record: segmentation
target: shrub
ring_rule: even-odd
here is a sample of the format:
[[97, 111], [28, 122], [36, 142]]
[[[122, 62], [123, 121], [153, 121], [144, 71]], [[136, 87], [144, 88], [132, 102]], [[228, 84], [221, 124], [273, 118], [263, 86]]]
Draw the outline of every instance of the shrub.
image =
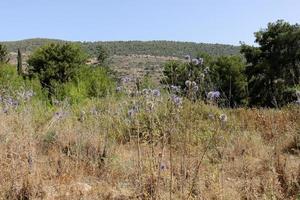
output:
[[45, 94], [40, 84], [38, 79], [34, 79], [28, 80], [30, 79], [25, 79], [21, 76], [18, 74], [17, 70], [14, 66], [6, 64], [0, 66], [0, 83], [1, 93], [6, 93], [6, 95], [12, 96], [16, 95], [16, 93], [21, 91], [22, 90], [32, 90], [35, 94], [35, 98], [45, 99]]
[[109, 75], [108, 70], [104, 68], [98, 67], [84, 66], [77, 70], [74, 76], [73, 80], [65, 84], [55, 85], [55, 97], [61, 100], [67, 98], [73, 103], [78, 103], [82, 101], [87, 98], [99, 98], [104, 97], [112, 92], [115, 87], [115, 83]]
[[40, 48], [33, 53], [28, 60], [29, 68], [29, 77], [38, 77], [41, 83], [44, 88], [48, 89], [50, 94], [54, 92], [54, 86], [59, 84], [63, 84], [73, 79], [76, 72], [80, 67], [86, 63], [87, 59], [86, 54], [82, 51], [78, 45], [74, 44], [67, 43], [61, 44], [55, 43], [51, 43]]

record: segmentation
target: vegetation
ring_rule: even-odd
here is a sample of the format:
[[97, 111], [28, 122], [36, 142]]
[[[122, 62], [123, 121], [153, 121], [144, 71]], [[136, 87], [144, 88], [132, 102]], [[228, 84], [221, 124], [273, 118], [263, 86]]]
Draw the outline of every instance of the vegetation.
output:
[[8, 63], [9, 59], [7, 58], [8, 54], [8, 53], [7, 49], [5, 45], [0, 44], [0, 64], [7, 63]]
[[299, 141], [300, 115], [298, 107], [292, 106], [281, 110], [263, 109], [221, 109], [215, 106], [205, 104], [200, 101], [194, 102], [184, 98], [181, 104], [171, 101], [170, 95], [153, 96], [151, 91], [141, 96], [134, 97], [122, 96], [110, 96], [100, 99], [87, 100], [73, 107], [65, 101], [47, 107], [42, 101], [26, 101], [24, 107], [9, 107], [8, 111], [0, 113], [1, 138], [0, 153], [0, 199], [56, 199], [171, 199], [229, 199], [233, 198], [244, 199], [296, 199], [299, 194]]
[[200, 98], [205, 99], [209, 91], [220, 91], [223, 98], [223, 105], [232, 107], [246, 105], [250, 106], [281, 107], [297, 100], [297, 92], [300, 86], [300, 56], [299, 52], [300, 36], [300, 26], [297, 24], [291, 25], [283, 21], [278, 21], [275, 23], [270, 23], [267, 29], [256, 32], [256, 42], [260, 45], [257, 47], [242, 45], [241, 52], [245, 57], [247, 65], [244, 63], [242, 58], [238, 56], [228, 56], [212, 57], [203, 53], [200, 57], [206, 58], [203, 65], [194, 64], [199, 58], [191, 59], [191, 56], [187, 56], [188, 62], [172, 61], [165, 65], [163, 82], [170, 84], [179, 86], [184, 89], [186, 95], [189, 87], [186, 81], [193, 81], [200, 86]]
[[242, 59], [238, 56], [230, 56], [212, 57], [206, 54], [199, 54], [204, 58], [205, 62], [201, 65], [193, 63], [197, 58], [191, 60], [189, 56], [187, 62], [175, 61], [171, 61], [166, 64], [164, 70], [164, 75], [165, 77], [162, 81], [162, 83], [166, 83], [170, 85], [177, 86], [182, 89], [183, 89], [182, 93], [189, 95], [189, 85], [187, 85], [187, 81], [194, 82], [197, 86], [195, 89], [196, 96], [204, 100], [206, 99], [209, 92], [214, 91], [221, 91], [223, 97], [218, 101], [218, 105], [229, 106], [233, 107], [247, 105], [247, 83], [246, 78], [244, 74], [245, 65]]
[[109, 54], [107, 49], [100, 45], [96, 47], [97, 51], [97, 60], [99, 65], [103, 65], [108, 58], [109, 58]]
[[[119, 77], [119, 82], [109, 70], [109, 66], [86, 65], [87, 56], [80, 45], [71, 43], [50, 43], [35, 50], [28, 60], [28, 67], [20, 74], [21, 56], [20, 52], [18, 68], [3, 62], [0, 66], [0, 199], [105, 199], [109, 200], [124, 199], [281, 199], [293, 200], [300, 197], [300, 108], [300, 99], [298, 70], [299, 66], [299, 56], [298, 25], [290, 25], [281, 21], [269, 24], [268, 28], [257, 33], [259, 47], [251, 47], [243, 45], [242, 49], [245, 59], [237, 55], [212, 56], [206, 53], [186, 56], [186, 60], [175, 59], [166, 63], [160, 85], [152, 84], [149, 74], [144, 77]], [[293, 99], [281, 101], [280, 95], [291, 98], [284, 94], [290, 91]], [[278, 79], [284, 79], [268, 92], [267, 87], [278, 83]], [[255, 89], [260, 94], [268, 93], [260, 96], [254, 94]], [[251, 108], [246, 106], [266, 106], [259, 108]], [[286, 41], [279, 45], [280, 40]]]
[[256, 41], [259, 45], [259, 47], [254, 47], [243, 45], [241, 51], [244, 54], [248, 64], [246, 71], [247, 78], [249, 83], [249, 87], [250, 105], [269, 106], [273, 106], [280, 107], [295, 98], [294, 94], [297, 86], [299, 87], [300, 81], [300, 53], [299, 49], [300, 39], [300, 27], [298, 24], [292, 25], [283, 21], [278, 21], [275, 23], [269, 23], [268, 28], [260, 31], [256, 33]]
[[[239, 55], [240, 48], [237, 46], [217, 44], [210, 44], [186, 42], [164, 41], [152, 41], [148, 42], [136, 41], [128, 41], [126, 42], [120, 41], [116, 42], [74, 42], [81, 46], [88, 54], [92, 56], [97, 57], [99, 54], [97, 47], [101, 46], [108, 50], [109, 54], [114, 55], [142, 55], [165, 56], [170, 56], [181, 57], [188, 52], [192, 55], [196, 56], [198, 52], [205, 52], [209, 54], [214, 56], [227, 55]], [[13, 42], [1, 42], [8, 47], [9, 52], [10, 51], [16, 52], [19, 47], [23, 52], [31, 52], [42, 46], [43, 46], [49, 43], [65, 43], [66, 41], [59, 40], [43, 39], [28, 39], [30, 40], [25, 40]]]
[[28, 60], [29, 67], [28, 71], [29, 77], [38, 77], [43, 87], [48, 89], [50, 94], [54, 92], [53, 88], [57, 85], [63, 84], [68, 82], [73, 79], [78, 69], [84, 65], [88, 57], [81, 51], [79, 46], [72, 44], [57, 44], [51, 43], [51, 44], [44, 46], [37, 50], [32, 54]]

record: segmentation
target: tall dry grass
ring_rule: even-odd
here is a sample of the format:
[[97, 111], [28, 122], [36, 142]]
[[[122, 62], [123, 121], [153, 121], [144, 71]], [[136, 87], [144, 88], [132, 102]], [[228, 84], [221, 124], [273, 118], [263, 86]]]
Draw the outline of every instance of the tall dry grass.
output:
[[[0, 199], [116, 199], [264, 199], [299, 199], [300, 191], [300, 108], [295, 106], [285, 108], [281, 110], [261, 109], [222, 109], [199, 102], [193, 102], [185, 99], [180, 107], [173, 105], [167, 96], [149, 101], [143, 97], [110, 97], [100, 100], [89, 100], [77, 107], [59, 105], [49, 109], [38, 103], [27, 104], [24, 108], [0, 114]], [[221, 122], [219, 118], [220, 114], [226, 114], [229, 120]]]

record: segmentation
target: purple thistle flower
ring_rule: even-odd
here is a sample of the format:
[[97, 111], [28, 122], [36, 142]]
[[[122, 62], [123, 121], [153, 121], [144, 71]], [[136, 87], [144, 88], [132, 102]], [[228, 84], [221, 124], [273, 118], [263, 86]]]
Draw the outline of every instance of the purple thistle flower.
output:
[[180, 91], [180, 86], [176, 86], [172, 85], [170, 87], [171, 92], [175, 93], [179, 93]]
[[226, 114], [221, 114], [219, 117], [220, 121], [224, 123], [227, 122], [228, 119]]
[[204, 70], [204, 74], [208, 74], [210, 70], [209, 67], [206, 67]]
[[191, 57], [190, 55], [185, 55], [184, 57], [186, 61], [187, 59], [190, 63]]
[[220, 97], [220, 92], [218, 91], [212, 91], [207, 94], [207, 98], [210, 100], [214, 100]]
[[167, 170], [168, 167], [167, 167], [166, 163], [162, 162], [160, 165], [160, 171], [164, 171]]
[[193, 91], [196, 92], [200, 89], [199, 88], [197, 85], [193, 87]]
[[182, 103], [182, 98], [180, 98], [180, 97], [176, 95], [172, 95], [171, 98], [172, 102], [177, 106], [180, 106]]
[[63, 111], [57, 111], [59, 112], [55, 112], [54, 117], [57, 119], [61, 119], [67, 116], [67, 113]]
[[136, 113], [137, 112], [133, 109], [129, 109], [131, 110], [128, 110], [128, 115], [129, 117], [133, 117]]
[[160, 95], [161, 95], [159, 90], [158, 89], [154, 89], [153, 91], [152, 89], [152, 95], [155, 97], [160, 97]]
[[202, 58], [198, 58], [199, 64], [199, 65], [203, 65], [204, 61], [204, 59]]
[[117, 86], [119, 87], [116, 87], [116, 92], [121, 92], [122, 91], [122, 87], [121, 86]]
[[124, 83], [127, 83], [131, 81], [132, 80], [128, 77], [124, 77], [120, 80]]
[[195, 58], [196, 59], [192, 59], [192, 64], [195, 65], [199, 65], [200, 63], [200, 61], [199, 60]]
[[185, 81], [185, 84], [187, 88], [190, 88], [192, 84], [193, 83], [189, 80]]
[[198, 86], [196, 85], [198, 84], [194, 81], [192, 81], [192, 87]]
[[143, 89], [142, 92], [144, 95], [148, 95], [152, 93], [152, 90], [150, 89]]

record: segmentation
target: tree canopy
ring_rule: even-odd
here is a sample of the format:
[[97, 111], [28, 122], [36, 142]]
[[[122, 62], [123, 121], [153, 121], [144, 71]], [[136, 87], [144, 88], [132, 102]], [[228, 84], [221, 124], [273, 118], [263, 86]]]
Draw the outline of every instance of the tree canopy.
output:
[[74, 44], [67, 43], [61, 44], [55, 43], [51, 43], [38, 49], [32, 54], [28, 60], [29, 68], [29, 76], [37, 76], [39, 79], [43, 87], [49, 89], [49, 91], [52, 91], [52, 87], [56, 84], [60, 84], [65, 83], [72, 79], [79, 68], [86, 63], [87, 57], [85, 53], [81, 49], [78, 45]]
[[293, 100], [293, 96], [292, 93], [296, 93], [292, 89], [299, 85], [300, 75], [300, 26], [297, 24], [292, 25], [284, 21], [280, 20], [274, 23], [269, 23], [267, 28], [259, 31], [255, 33], [256, 41], [259, 45], [258, 47], [250, 46], [243, 44], [240, 52], [243, 53], [247, 61], [246, 74], [248, 82], [250, 105], [257, 105], [264, 106], [279, 107]]

